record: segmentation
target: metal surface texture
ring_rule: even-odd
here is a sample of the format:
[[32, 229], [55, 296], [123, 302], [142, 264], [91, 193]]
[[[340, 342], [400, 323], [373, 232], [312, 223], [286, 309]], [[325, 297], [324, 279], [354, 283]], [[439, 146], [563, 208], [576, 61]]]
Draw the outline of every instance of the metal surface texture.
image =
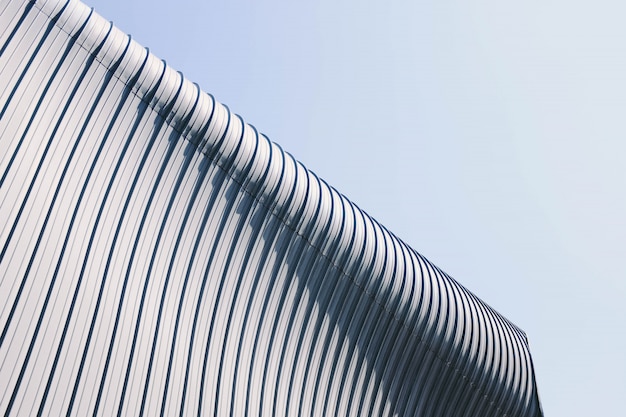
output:
[[0, 411], [5, 415], [100, 415], [323, 416], [334, 415], [463, 416], [541, 416], [527, 338], [523, 332], [395, 236], [244, 121], [80, 2], [1, 0], [0, 13]]

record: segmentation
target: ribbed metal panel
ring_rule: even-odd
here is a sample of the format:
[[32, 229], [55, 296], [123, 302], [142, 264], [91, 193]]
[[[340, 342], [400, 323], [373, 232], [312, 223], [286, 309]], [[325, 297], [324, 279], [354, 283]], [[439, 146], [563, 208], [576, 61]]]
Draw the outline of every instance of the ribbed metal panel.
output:
[[359, 415], [444, 416], [541, 416], [527, 340], [524, 333], [396, 237], [269, 140], [80, 2], [0, 1], [0, 411], [6, 415], [131, 415], [298, 416]]

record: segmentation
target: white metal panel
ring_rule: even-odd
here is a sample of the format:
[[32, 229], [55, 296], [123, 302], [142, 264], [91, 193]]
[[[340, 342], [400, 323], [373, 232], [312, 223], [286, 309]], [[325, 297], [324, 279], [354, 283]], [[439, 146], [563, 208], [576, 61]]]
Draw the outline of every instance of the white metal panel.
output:
[[0, 219], [0, 410], [7, 415], [111, 415], [198, 414], [239, 415], [452, 415], [541, 416], [527, 340], [524, 333], [408, 246], [263, 135], [80, 2], [51, 0], [0, 2]]

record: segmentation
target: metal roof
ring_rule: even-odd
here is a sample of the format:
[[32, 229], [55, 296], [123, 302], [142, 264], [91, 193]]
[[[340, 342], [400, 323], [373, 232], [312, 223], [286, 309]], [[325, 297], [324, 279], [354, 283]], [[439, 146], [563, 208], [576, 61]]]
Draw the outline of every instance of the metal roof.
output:
[[441, 416], [540, 416], [541, 412], [527, 339], [523, 332], [394, 235], [250, 125], [79, 1], [1, 1], [0, 11], [0, 410], [6, 415], [157, 415], [396, 415]]

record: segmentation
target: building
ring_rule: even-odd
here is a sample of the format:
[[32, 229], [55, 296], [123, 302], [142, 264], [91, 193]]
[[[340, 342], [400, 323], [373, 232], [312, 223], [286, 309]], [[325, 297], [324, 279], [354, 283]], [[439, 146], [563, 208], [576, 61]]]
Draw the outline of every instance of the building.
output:
[[0, 6], [0, 394], [0, 410], [6, 415], [304, 415], [541, 416], [541, 412], [527, 339], [523, 332], [395, 236], [245, 122], [84, 5], [73, 1], [1, 1]]

